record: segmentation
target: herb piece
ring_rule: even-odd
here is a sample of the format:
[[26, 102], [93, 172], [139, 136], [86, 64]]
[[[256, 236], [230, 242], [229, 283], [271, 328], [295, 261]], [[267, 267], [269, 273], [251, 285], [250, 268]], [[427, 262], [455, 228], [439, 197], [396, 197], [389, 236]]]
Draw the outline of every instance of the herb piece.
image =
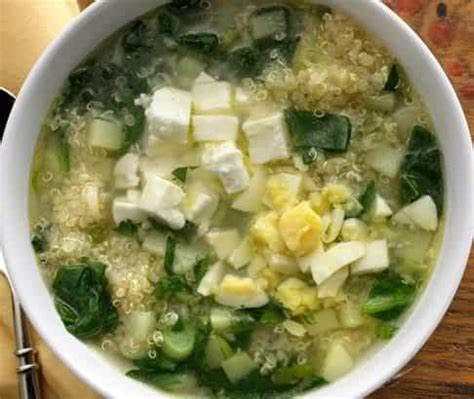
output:
[[187, 167], [181, 167], [174, 170], [173, 169], [172, 175], [182, 182], [185, 183], [187, 175], [188, 169]]
[[384, 340], [388, 340], [392, 338], [395, 334], [398, 328], [394, 326], [389, 324], [383, 323], [379, 324], [376, 328], [376, 336], [379, 338]]
[[186, 279], [183, 275], [173, 275], [171, 276], [163, 277], [159, 280], [154, 292], [156, 299], [168, 299], [172, 297], [176, 297], [179, 293], [189, 293], [189, 288]]
[[367, 185], [364, 190], [360, 195], [358, 199], [358, 201], [362, 207], [362, 209], [359, 215], [358, 216], [369, 213], [372, 208], [373, 205], [376, 198], [377, 191], [376, 190], [376, 186], [374, 181], [370, 181]]
[[165, 254], [164, 259], [164, 268], [166, 272], [170, 275], [174, 274], [174, 269], [173, 269], [175, 258], [176, 241], [174, 237], [170, 235], [170, 236], [167, 237]]
[[[290, 108], [285, 111], [285, 117], [292, 139], [294, 145], [303, 155], [310, 154], [314, 149], [323, 150], [331, 152], [342, 152], [346, 151], [349, 144], [352, 129], [350, 120], [346, 116], [326, 113], [322, 116], [316, 116], [313, 112], [307, 111], [299, 111], [293, 108]], [[306, 156], [306, 160], [309, 162], [310, 158]]]
[[108, 233], [108, 229], [103, 225], [98, 223], [90, 224], [87, 228], [87, 233], [88, 233], [93, 244], [99, 244], [103, 242], [107, 237]]
[[398, 66], [395, 64], [393, 64], [390, 71], [386, 82], [384, 88], [385, 91], [395, 91], [399, 88], [400, 84], [400, 79], [399, 75]]
[[312, 311], [306, 311], [302, 316], [303, 321], [308, 324], [313, 325], [317, 323], [317, 319], [315, 313]]
[[435, 136], [425, 128], [420, 126], [414, 126], [411, 135], [408, 145], [401, 167], [401, 199], [404, 204], [410, 203], [425, 195], [429, 195], [433, 199], [437, 206], [439, 213], [442, 213], [444, 188], [443, 185], [443, 176], [441, 166], [441, 154]]
[[307, 363], [303, 364], [295, 364], [277, 369], [273, 375], [272, 381], [277, 385], [293, 385], [305, 378], [310, 377], [314, 375], [314, 368], [310, 364]]
[[194, 276], [196, 284], [199, 284], [202, 279], [209, 269], [210, 265], [210, 259], [206, 257], [197, 261], [193, 268]]
[[195, 384], [195, 380], [190, 373], [156, 373], [158, 372], [144, 369], [135, 369], [137, 370], [132, 370], [126, 373], [127, 376], [149, 384], [168, 392], [173, 392], [177, 393], [185, 391], [191, 386]]
[[176, 34], [179, 29], [179, 19], [174, 15], [168, 12], [161, 12], [157, 17], [157, 29], [160, 34], [172, 36]]
[[37, 253], [42, 253], [46, 251], [47, 247], [47, 241], [45, 233], [45, 228], [40, 226], [39, 226], [35, 228], [33, 233], [31, 237], [31, 243], [36, 254]]
[[217, 35], [213, 33], [204, 33], [189, 34], [183, 35], [178, 38], [178, 43], [183, 46], [190, 50], [198, 52], [204, 55], [209, 55], [213, 53], [217, 50], [219, 44], [219, 40]]
[[80, 264], [60, 267], [56, 275], [52, 286], [57, 310], [67, 330], [75, 336], [83, 338], [93, 338], [114, 330], [118, 323], [118, 313], [112, 303], [108, 288], [108, 282], [105, 276], [106, 265], [99, 262], [94, 262], [84, 259]]
[[238, 40], [242, 37], [238, 29], [234, 27], [229, 27], [223, 35], [220, 41], [220, 45], [221, 49], [227, 49]]
[[258, 322], [262, 324], [270, 325], [277, 324], [285, 320], [285, 315], [282, 307], [278, 304], [274, 302], [271, 302], [266, 305], [260, 308], [248, 309], [247, 312]]
[[400, 315], [403, 311], [413, 300], [415, 293], [415, 285], [407, 283], [399, 275], [392, 275], [387, 272], [384, 272], [376, 277], [373, 283], [367, 299], [362, 306], [362, 313], [385, 321], [394, 319]]
[[135, 223], [130, 220], [126, 220], [119, 223], [115, 230], [121, 235], [129, 237], [134, 238], [138, 241], [139, 240], [138, 235], [138, 224]]

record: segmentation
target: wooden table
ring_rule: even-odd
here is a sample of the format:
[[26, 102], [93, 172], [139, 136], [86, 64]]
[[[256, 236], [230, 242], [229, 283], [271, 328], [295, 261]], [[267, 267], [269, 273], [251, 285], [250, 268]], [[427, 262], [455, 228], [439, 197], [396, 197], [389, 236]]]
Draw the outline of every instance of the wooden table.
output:
[[[422, 398], [474, 398], [474, 252], [471, 252], [468, 268], [456, 297], [443, 321], [426, 345], [393, 381], [372, 395], [371, 399]], [[400, 14], [426, 41], [447, 71], [459, 94], [472, 131], [474, 126], [474, 0], [449, 0], [440, 5], [438, 0], [384, 0], [387, 4]], [[0, 0], [0, 84], [17, 92], [31, 65], [46, 45], [78, 10], [73, 0]], [[97, 398], [96, 394], [83, 384], [62, 365], [39, 338], [35, 336], [35, 345], [39, 352], [39, 359], [42, 366], [42, 384], [45, 399]], [[0, 282], [0, 399], [17, 399], [13, 341], [9, 297], [4, 280]], [[79, 0], [83, 4], [88, 4], [91, 0]]]

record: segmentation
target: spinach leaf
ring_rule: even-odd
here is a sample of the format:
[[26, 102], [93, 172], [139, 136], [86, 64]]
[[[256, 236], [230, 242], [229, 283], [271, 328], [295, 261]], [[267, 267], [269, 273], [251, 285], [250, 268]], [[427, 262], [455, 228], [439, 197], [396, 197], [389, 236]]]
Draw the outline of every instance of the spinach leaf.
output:
[[179, 24], [180, 22], [178, 18], [170, 13], [165, 11], [159, 14], [157, 18], [157, 29], [160, 34], [171, 36], [175, 35], [179, 29]]
[[187, 167], [181, 167], [174, 170], [173, 169], [172, 175], [178, 179], [180, 181], [184, 183], [186, 182], [186, 180], [188, 169]]
[[174, 274], [174, 269], [173, 269], [175, 258], [176, 241], [174, 237], [170, 235], [168, 235], [166, 243], [166, 247], [164, 259], [164, 268], [166, 272], [170, 275]]
[[137, 367], [142, 370], [159, 371], [174, 371], [177, 367], [177, 363], [168, 358], [160, 352], [155, 358], [151, 358], [147, 356], [133, 361], [133, 364]]
[[183, 229], [179, 230], [173, 230], [168, 226], [160, 222], [155, 219], [149, 219], [153, 229], [158, 232], [165, 234], [173, 236], [176, 240], [183, 241], [189, 243], [196, 234], [197, 226], [192, 223], [187, 221]]
[[202, 33], [188, 34], [180, 36], [178, 39], [178, 43], [188, 49], [205, 55], [210, 55], [216, 51], [219, 45], [219, 39], [217, 35], [213, 33], [208, 33], [204, 32]]
[[264, 306], [259, 308], [249, 309], [247, 311], [256, 321], [262, 324], [269, 325], [277, 324], [285, 320], [285, 315], [282, 307], [278, 304], [274, 302], [270, 302]]
[[290, 108], [285, 111], [285, 117], [294, 146], [304, 155], [313, 149], [323, 150], [333, 152], [342, 152], [346, 151], [349, 144], [352, 129], [350, 120], [346, 116], [333, 114], [328, 113], [322, 116], [316, 116], [313, 112], [307, 111], [300, 111], [293, 108]]
[[383, 320], [392, 320], [399, 316], [408, 305], [413, 301], [415, 294], [415, 285], [407, 283], [399, 275], [392, 275], [388, 272], [384, 272], [376, 277], [374, 281], [368, 296], [362, 307], [362, 313]]
[[360, 195], [358, 199], [358, 201], [362, 206], [363, 208], [358, 216], [369, 213], [373, 205], [376, 198], [377, 191], [376, 190], [376, 186], [374, 181], [370, 181], [367, 185], [364, 190]]
[[133, 22], [125, 33], [122, 39], [122, 46], [125, 51], [135, 51], [143, 47], [148, 48], [152, 48], [152, 39], [149, 33], [149, 31], [145, 23], [141, 20], [137, 20]]
[[247, 46], [236, 49], [230, 52], [227, 57], [227, 64], [230, 71], [234, 74], [236, 78], [241, 79], [248, 77], [255, 77], [261, 74], [263, 66], [261, 58], [258, 52], [254, 48]]
[[376, 328], [376, 336], [379, 338], [384, 340], [388, 340], [392, 338], [396, 332], [398, 328], [394, 326], [386, 323], [381, 323], [383, 324], [379, 324]]
[[172, 0], [170, 4], [169, 3], [169, 8], [173, 10], [183, 12], [193, 10], [201, 8], [200, 7], [201, 0]]
[[386, 82], [384, 88], [385, 91], [396, 91], [400, 85], [400, 78], [397, 64], [393, 64], [390, 71]]
[[425, 128], [420, 126], [414, 126], [411, 135], [408, 145], [401, 167], [401, 199], [404, 204], [410, 203], [425, 195], [431, 196], [437, 206], [438, 212], [442, 213], [444, 189], [442, 169], [441, 166], [441, 154], [435, 136]]
[[188, 373], [172, 373], [168, 372], [160, 373], [152, 370], [140, 369], [131, 370], [125, 374], [130, 377], [157, 387], [168, 392], [175, 392], [177, 393], [185, 391], [193, 384], [194, 378]]
[[108, 282], [105, 276], [106, 265], [101, 263], [83, 259], [80, 264], [60, 267], [56, 275], [52, 287], [58, 312], [67, 330], [75, 336], [83, 338], [93, 338], [114, 330], [118, 323], [118, 313], [112, 303], [108, 288]]
[[210, 260], [207, 256], [205, 258], [198, 260], [194, 266], [193, 269], [194, 276], [196, 284], [199, 284], [202, 279], [207, 272], [210, 266]]
[[182, 275], [171, 275], [173, 276], [162, 277], [159, 281], [155, 289], [154, 293], [157, 299], [168, 299], [176, 296], [181, 293], [189, 293], [189, 287], [185, 277]]
[[115, 230], [121, 235], [129, 237], [134, 238], [138, 241], [139, 241], [138, 232], [138, 224], [135, 223], [130, 220], [126, 220], [119, 223], [119, 224]]

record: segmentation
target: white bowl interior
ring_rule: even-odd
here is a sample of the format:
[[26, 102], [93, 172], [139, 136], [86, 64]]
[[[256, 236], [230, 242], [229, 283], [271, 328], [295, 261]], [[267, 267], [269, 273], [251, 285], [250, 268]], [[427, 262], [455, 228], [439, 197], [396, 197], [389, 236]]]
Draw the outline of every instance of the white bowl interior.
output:
[[[29, 240], [28, 213], [28, 187], [31, 162], [40, 127], [50, 106], [70, 71], [106, 37], [129, 21], [165, 2], [158, 0], [117, 0], [95, 3], [72, 23], [50, 47], [33, 69], [21, 91], [9, 122], [0, 154], [1, 170], [0, 190], [2, 199], [1, 218], [1, 243], [13, 282], [22, 304], [34, 326], [48, 344], [69, 368], [104, 396], [118, 398], [166, 397], [166, 395], [125, 377], [111, 364], [65, 330], [56, 312], [52, 301], [38, 271]], [[446, 191], [446, 230], [440, 256], [429, 284], [416, 303], [403, 326], [389, 344], [363, 361], [351, 372], [340, 380], [317, 391], [317, 397], [340, 398], [362, 397], [377, 388], [398, 371], [421, 347], [440, 321], [453, 297], [463, 274], [471, 242], [473, 228], [473, 186], [472, 153], [468, 127], [457, 97], [442, 69], [424, 44], [406, 24], [377, 0], [321, 0], [314, 2], [343, 9], [383, 42], [400, 61], [414, 85], [424, 99], [434, 121], [444, 156]], [[312, 397], [316, 393], [308, 393], [305, 397]]]

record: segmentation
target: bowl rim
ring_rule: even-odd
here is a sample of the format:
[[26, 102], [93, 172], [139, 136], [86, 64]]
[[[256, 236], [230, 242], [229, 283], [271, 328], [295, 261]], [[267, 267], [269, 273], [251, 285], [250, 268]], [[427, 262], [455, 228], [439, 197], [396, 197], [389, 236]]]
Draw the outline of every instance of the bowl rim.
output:
[[[447, 119], [459, 126], [458, 140], [460, 149], [459, 160], [463, 167], [462, 176], [468, 183], [458, 199], [462, 203], [448, 204], [445, 233], [452, 218], [464, 221], [457, 234], [460, 239], [451, 255], [455, 261], [454, 273], [447, 283], [435, 310], [425, 314], [423, 326], [415, 330], [413, 322], [413, 313], [420, 313], [420, 309], [427, 308], [427, 287], [412, 307], [411, 314], [402, 326], [406, 333], [408, 321], [412, 322], [410, 328], [416, 332], [414, 338], [394, 353], [393, 347], [402, 341], [396, 337], [370, 358], [377, 357], [381, 365], [384, 353], [388, 359], [375, 376], [365, 383], [354, 386], [350, 395], [345, 385], [354, 371], [335, 382], [317, 391], [318, 397], [362, 397], [374, 391], [400, 370], [421, 348], [438, 325], [451, 302], [462, 278], [471, 245], [474, 216], [473, 157], [468, 126], [460, 103], [452, 86], [440, 65], [428, 48], [403, 20], [382, 3], [376, 0], [355, 0], [348, 4], [341, 0], [320, 0], [316, 2], [342, 9], [353, 17], [376, 37], [380, 36], [362, 22], [363, 12], [372, 12], [405, 40], [412, 52], [417, 52], [420, 59], [432, 75], [437, 94], [443, 95], [449, 104], [451, 113]], [[92, 22], [98, 22], [98, 15], [124, 1], [96, 2], [74, 19], [46, 50], [31, 71], [21, 90], [6, 129], [4, 143], [0, 149], [0, 191], [6, 203], [1, 210], [1, 244], [14, 287], [29, 318], [37, 331], [61, 361], [87, 384], [106, 397], [126, 397], [124, 393], [134, 392], [136, 397], [146, 397], [153, 392], [155, 397], [167, 397], [164, 393], [146, 387], [142, 384], [126, 379], [110, 366], [108, 371], [102, 362], [80, 343], [69, 335], [61, 325], [50, 327], [43, 323], [43, 315], [35, 306], [35, 296], [29, 292], [34, 288], [13, 266], [17, 259], [30, 264], [32, 253], [27, 236], [19, 238], [11, 224], [15, 224], [15, 212], [8, 212], [19, 207], [12, 195], [8, 195], [13, 183], [7, 172], [8, 166], [15, 163], [15, 133], [22, 128], [21, 116], [31, 92], [42, 78], [50, 75], [49, 71], [54, 59], [75, 36], [80, 34]], [[429, 286], [441, 262], [448, 255], [447, 240], [443, 238], [443, 246], [428, 285]], [[61, 349], [72, 349], [73, 353], [81, 354], [80, 359], [74, 359]], [[453, 211], [454, 204], [464, 208], [464, 219], [459, 218], [459, 211]], [[100, 381], [96, 378], [97, 372], [103, 377]], [[446, 181], [449, 195], [450, 181]], [[310, 392], [304, 397], [310, 397], [315, 394]], [[29, 251], [29, 257], [22, 256]]]

